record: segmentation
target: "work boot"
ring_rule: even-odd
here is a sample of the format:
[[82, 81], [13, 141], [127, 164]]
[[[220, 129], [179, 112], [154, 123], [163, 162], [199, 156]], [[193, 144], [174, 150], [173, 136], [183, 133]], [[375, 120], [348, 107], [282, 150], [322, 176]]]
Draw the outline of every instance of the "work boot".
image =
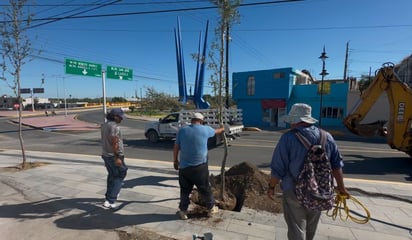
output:
[[188, 212], [184, 211], [181, 210], [177, 212], [178, 215], [181, 220], [187, 220], [188, 218], [187, 213]]
[[213, 215], [218, 213], [219, 212], [219, 208], [217, 206], [213, 206], [212, 208], [208, 210], [208, 215], [209, 217]]

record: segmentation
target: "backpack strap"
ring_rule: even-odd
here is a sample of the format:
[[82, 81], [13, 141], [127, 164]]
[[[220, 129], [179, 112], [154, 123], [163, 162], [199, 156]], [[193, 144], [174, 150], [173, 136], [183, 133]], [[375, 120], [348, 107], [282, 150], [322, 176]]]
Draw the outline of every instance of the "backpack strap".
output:
[[[310, 149], [312, 145], [311, 143], [302, 133], [295, 129], [295, 131], [294, 132], [299, 141], [303, 144], [307, 151], [308, 150]], [[319, 128], [320, 134], [320, 143], [325, 150], [326, 136], [326, 132], [323, 130]], [[289, 166], [289, 171], [291, 175], [292, 176], [294, 175], [290, 172], [290, 168]], [[296, 184], [296, 180], [297, 180], [294, 176], [294, 181]]]
[[[298, 131], [296, 131], [295, 134], [299, 140], [305, 147], [308, 150], [312, 145], [308, 139], [301, 133]], [[327, 139], [325, 130], [319, 129], [320, 133], [320, 144], [325, 150], [326, 141]]]
[[[307, 151], [309, 151], [309, 150], [312, 145], [308, 139], [301, 133], [297, 130], [296, 129], [295, 134], [299, 141], [303, 144]], [[292, 177], [294, 181], [294, 184], [297, 184], [297, 179], [299, 175], [295, 177], [290, 170], [290, 166], [288, 166], [289, 168], [289, 172]], [[307, 161], [306, 158], [305, 156], [305, 161]]]
[[308, 151], [311, 146], [312, 145], [306, 137], [298, 131], [296, 131], [295, 134], [299, 140], [304, 146]]
[[327, 149], [325, 148], [327, 139], [326, 133], [327, 132], [321, 129], [319, 129], [320, 133], [320, 145], [321, 145], [323, 149]]

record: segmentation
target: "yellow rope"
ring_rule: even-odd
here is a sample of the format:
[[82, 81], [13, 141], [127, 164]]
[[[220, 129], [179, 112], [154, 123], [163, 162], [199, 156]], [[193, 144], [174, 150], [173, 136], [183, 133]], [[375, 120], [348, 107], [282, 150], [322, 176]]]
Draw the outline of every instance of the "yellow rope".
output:
[[[333, 220], [337, 220], [336, 219], [339, 214], [340, 219], [344, 221], [345, 221], [349, 218], [350, 219], [354, 222], [356, 223], [363, 224], [367, 223], [370, 219], [370, 213], [369, 211], [359, 200], [352, 196], [343, 195], [338, 192], [337, 193], [335, 199], [335, 205], [333, 209], [327, 211], [327, 216], [332, 217]], [[365, 210], [366, 216], [365, 218], [361, 219], [362, 218], [357, 218], [352, 215], [351, 216], [350, 210], [347, 204], [347, 199], [351, 200], [356, 204], [363, 208]], [[344, 212], [345, 215], [346, 213], [346, 219], [342, 213], [342, 209]], [[328, 212], [331, 211], [331, 213]]]

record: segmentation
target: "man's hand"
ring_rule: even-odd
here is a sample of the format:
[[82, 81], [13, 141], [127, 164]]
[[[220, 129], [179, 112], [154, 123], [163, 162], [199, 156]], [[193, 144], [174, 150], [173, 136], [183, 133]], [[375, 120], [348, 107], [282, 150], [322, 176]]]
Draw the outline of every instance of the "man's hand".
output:
[[116, 158], [115, 160], [115, 164], [117, 167], [121, 167], [122, 166], [122, 162], [120, 158]]
[[178, 170], [179, 168], [179, 161], [177, 160], [175, 160], [173, 164], [175, 170]]
[[272, 200], [274, 200], [274, 198], [273, 197], [275, 192], [275, 188], [268, 188], [267, 192], [267, 196]]
[[275, 193], [277, 184], [279, 183], [279, 180], [275, 178], [272, 176], [270, 181], [269, 182], [268, 186], [267, 195], [271, 200], [274, 200], [274, 197], [273, 197]]
[[350, 194], [346, 188], [341, 186], [338, 186], [337, 189], [337, 191], [342, 195], [347, 197], [345, 198], [349, 198], [350, 196]]

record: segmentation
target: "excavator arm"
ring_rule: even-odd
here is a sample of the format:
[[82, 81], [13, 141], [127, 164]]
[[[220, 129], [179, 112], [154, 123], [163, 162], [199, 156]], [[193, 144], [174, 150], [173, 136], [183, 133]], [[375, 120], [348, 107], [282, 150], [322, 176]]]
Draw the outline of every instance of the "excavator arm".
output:
[[[353, 112], [347, 115], [343, 122], [347, 129], [356, 134], [363, 136], [380, 135], [385, 136], [387, 142], [390, 147], [404, 152], [412, 156], [412, 90], [408, 86], [401, 82], [395, 73], [393, 64], [386, 62], [378, 72], [375, 79], [363, 93], [358, 104]], [[360, 124], [379, 97], [385, 91], [388, 99], [390, 116], [386, 127], [382, 127], [386, 122], [377, 122], [373, 124]]]

